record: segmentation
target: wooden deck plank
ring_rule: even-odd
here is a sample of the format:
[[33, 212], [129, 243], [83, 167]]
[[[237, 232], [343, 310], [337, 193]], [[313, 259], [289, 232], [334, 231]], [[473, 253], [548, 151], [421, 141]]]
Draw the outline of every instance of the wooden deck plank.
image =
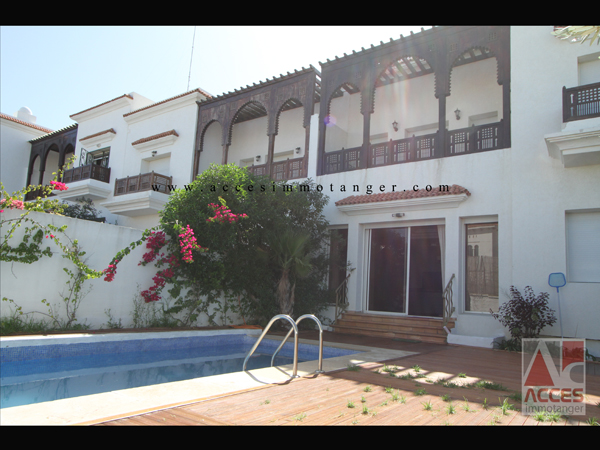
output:
[[[416, 374], [413, 367], [418, 364], [422, 378], [402, 379], [381, 372], [383, 364], [367, 363], [358, 371], [345, 370], [296, 380], [278, 385], [272, 385], [260, 390], [249, 391], [105, 423], [106, 425], [197, 424], [272, 425], [441, 425], [445, 424], [466, 425], [547, 425], [551, 426], [582, 425], [590, 417], [600, 417], [600, 375], [586, 376], [586, 416], [573, 417], [556, 422], [539, 422], [532, 416], [522, 415], [520, 402], [512, 399], [507, 400], [515, 407], [504, 416], [500, 407], [505, 398], [521, 389], [521, 354], [466, 347], [402, 343], [373, 337], [367, 342], [409, 351], [420, 349], [422, 353], [386, 362], [398, 368], [397, 376], [409, 373]], [[480, 379], [502, 384], [507, 390], [484, 389], [475, 387], [452, 387], [434, 383], [441, 379], [465, 386]], [[393, 401], [391, 393], [385, 391], [388, 386], [405, 398], [405, 402]], [[448, 394], [455, 409], [455, 414], [447, 414], [447, 403], [441, 398]], [[432, 410], [424, 410], [423, 402], [432, 402]], [[426, 395], [416, 395], [417, 389], [425, 389]], [[465, 398], [472, 411], [464, 411]], [[355, 408], [348, 408], [348, 401], [354, 402]], [[368, 408], [367, 414], [363, 414], [363, 404]], [[364, 390], [366, 386], [372, 387], [369, 393]], [[459, 377], [459, 373], [465, 373], [467, 378]], [[356, 335], [348, 340], [357, 340]]]

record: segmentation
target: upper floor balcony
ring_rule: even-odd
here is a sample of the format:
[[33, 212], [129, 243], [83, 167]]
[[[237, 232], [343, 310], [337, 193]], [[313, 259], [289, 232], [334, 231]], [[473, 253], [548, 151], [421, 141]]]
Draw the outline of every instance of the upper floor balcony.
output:
[[86, 165], [66, 170], [63, 172], [63, 182], [66, 184], [78, 181], [89, 179], [97, 180], [106, 183], [110, 183], [110, 176], [111, 168], [93, 164], [88, 164]]
[[151, 172], [128, 177], [115, 180], [114, 196], [117, 196], [146, 191], [151, 191], [160, 192], [166, 194], [170, 193], [172, 186], [172, 177], [170, 176], [159, 174], [160, 173]]
[[111, 194], [110, 181], [111, 168], [96, 164], [87, 164], [82, 166], [65, 170], [63, 174], [62, 181], [67, 184], [69, 189], [59, 193], [60, 198], [64, 200], [75, 200], [79, 198], [84, 197], [94, 200], [105, 199]]
[[600, 117], [600, 82], [571, 88], [563, 87], [563, 123], [591, 118]]
[[[545, 139], [549, 155], [553, 158], [560, 160], [565, 168], [587, 166], [600, 164], [600, 82], [569, 88], [563, 87], [562, 96], [564, 129], [560, 132], [546, 135]], [[577, 124], [570, 124], [576, 120]]]
[[329, 174], [361, 169], [405, 163], [456, 155], [504, 148], [503, 135], [503, 125], [502, 120], [498, 122], [447, 131], [447, 145], [442, 145], [439, 132], [376, 144], [370, 144], [366, 153], [362, 146], [324, 153], [324, 174]]
[[317, 176], [348, 171], [455, 156], [511, 147], [510, 78], [510, 30], [506, 27], [469, 27], [435, 28], [350, 55], [323, 64], [320, 108], [317, 168]]
[[[289, 159], [282, 161], [272, 163], [271, 168], [271, 178], [276, 181], [281, 181], [297, 179], [305, 176], [305, 159], [301, 157], [299, 158]], [[260, 165], [247, 166], [248, 170], [255, 175], [268, 175], [269, 168], [267, 164], [262, 164]]]
[[153, 172], [117, 179], [115, 181], [113, 196], [115, 198], [101, 204], [112, 213], [128, 216], [141, 216], [155, 214], [164, 208], [168, 200], [168, 195], [173, 187], [172, 185], [173, 179], [169, 176]]

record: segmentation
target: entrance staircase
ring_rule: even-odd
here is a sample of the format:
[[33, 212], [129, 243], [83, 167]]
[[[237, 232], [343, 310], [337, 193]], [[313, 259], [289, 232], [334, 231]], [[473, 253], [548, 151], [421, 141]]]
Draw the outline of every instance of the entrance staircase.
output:
[[[429, 343], [443, 344], [447, 344], [447, 332], [443, 329], [444, 323], [442, 318], [413, 317], [405, 316], [400, 317], [396, 316], [372, 314], [368, 314], [357, 312], [345, 312], [340, 319], [337, 320], [333, 326], [334, 332], [338, 333], [359, 335]], [[450, 318], [445, 326], [449, 329], [454, 328], [455, 322], [455, 318]]]

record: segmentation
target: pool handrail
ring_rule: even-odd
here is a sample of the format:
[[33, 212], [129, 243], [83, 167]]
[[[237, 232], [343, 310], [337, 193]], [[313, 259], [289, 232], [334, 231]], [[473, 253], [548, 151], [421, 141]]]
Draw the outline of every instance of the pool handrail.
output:
[[[322, 325], [318, 318], [311, 314], [306, 314], [296, 319], [296, 325], [298, 325], [302, 320], [306, 318], [310, 318], [314, 320], [317, 324], [319, 328], [319, 353], [318, 368], [314, 373], [324, 373], [322, 368], [323, 344], [323, 330]], [[274, 353], [272, 357], [271, 366], [274, 366], [274, 361], [276, 356], [280, 350], [284, 345], [294, 329], [290, 329], [288, 333]]]
[[265, 328], [263, 332], [246, 357], [244, 361], [243, 367], [243, 371], [246, 371], [246, 366], [249, 359], [256, 349], [272, 325], [276, 320], [283, 319], [288, 320], [292, 326], [292, 328], [288, 334], [295, 331], [294, 344], [293, 372], [292, 378], [298, 378], [297, 372], [298, 362], [297, 358], [298, 354], [298, 329], [295, 321], [288, 315], [281, 314], [273, 317]]

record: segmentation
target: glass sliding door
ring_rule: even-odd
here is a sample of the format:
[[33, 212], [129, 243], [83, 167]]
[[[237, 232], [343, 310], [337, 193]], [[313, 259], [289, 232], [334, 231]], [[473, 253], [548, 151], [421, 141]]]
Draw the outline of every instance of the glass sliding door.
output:
[[420, 316], [441, 317], [443, 309], [443, 260], [443, 226], [426, 226], [370, 229], [370, 249], [368, 291], [368, 310], [375, 312], [392, 312]]
[[371, 229], [370, 254], [368, 309], [372, 311], [406, 313], [407, 276], [407, 262], [408, 228]]
[[437, 317], [441, 317], [443, 313], [443, 306], [442, 297], [443, 293], [442, 278], [442, 268], [440, 238], [438, 234], [438, 226], [430, 226], [412, 227], [410, 235], [410, 268], [409, 291], [409, 306], [408, 313], [411, 315]]

